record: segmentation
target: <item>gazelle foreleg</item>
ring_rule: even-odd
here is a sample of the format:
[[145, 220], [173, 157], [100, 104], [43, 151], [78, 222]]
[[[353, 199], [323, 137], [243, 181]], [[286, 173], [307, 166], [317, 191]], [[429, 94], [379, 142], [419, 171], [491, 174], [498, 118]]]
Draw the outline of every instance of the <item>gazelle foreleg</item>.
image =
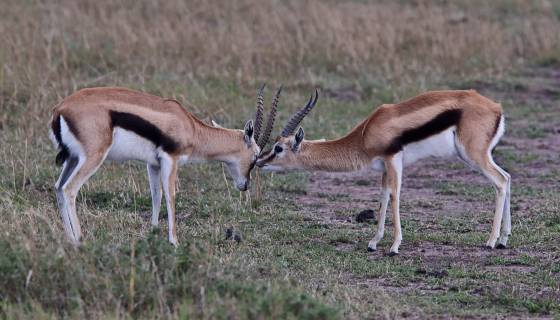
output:
[[391, 190], [391, 207], [392, 211], [393, 233], [393, 243], [391, 247], [389, 255], [392, 256], [398, 254], [398, 250], [402, 240], [402, 233], [400, 219], [400, 211], [399, 206], [401, 185], [402, 181], [403, 157], [403, 153], [399, 152], [385, 161]]
[[160, 166], [156, 165], [148, 164], [147, 167], [148, 172], [152, 203], [152, 214], [151, 223], [153, 227], [157, 227], [159, 223], [159, 214], [161, 206], [162, 195], [162, 191], [161, 172]]
[[175, 189], [177, 174], [177, 160], [170, 156], [171, 155], [163, 154], [160, 159], [162, 184], [163, 184], [163, 190], [165, 195], [168, 217], [169, 240], [174, 246], [178, 246], [178, 242], [176, 232], [175, 207]]
[[368, 244], [368, 251], [376, 251], [378, 242], [383, 238], [384, 234], [384, 229], [386, 217], [386, 213], [390, 196], [390, 188], [389, 184], [386, 170], [384, 170], [382, 175], [380, 208], [379, 209], [377, 219], [378, 224], [376, 233], [374, 237]]

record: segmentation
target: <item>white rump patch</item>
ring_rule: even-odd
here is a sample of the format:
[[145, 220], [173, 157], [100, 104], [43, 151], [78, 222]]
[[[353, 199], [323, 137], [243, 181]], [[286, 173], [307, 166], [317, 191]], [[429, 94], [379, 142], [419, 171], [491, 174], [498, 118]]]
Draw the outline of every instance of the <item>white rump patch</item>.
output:
[[61, 139], [63, 144], [67, 147], [70, 154], [79, 157], [81, 162], [83, 157], [84, 158], [86, 157], [81, 144], [78, 140], [70, 130], [68, 125], [64, 118], [60, 115], [60, 121]]
[[489, 152], [493, 151], [492, 150], [497, 144], [503, 135], [505, 131], [505, 123], [503, 114], [500, 118], [500, 121], [497, 130], [496, 134], [494, 136], [491, 141], [489, 149]]

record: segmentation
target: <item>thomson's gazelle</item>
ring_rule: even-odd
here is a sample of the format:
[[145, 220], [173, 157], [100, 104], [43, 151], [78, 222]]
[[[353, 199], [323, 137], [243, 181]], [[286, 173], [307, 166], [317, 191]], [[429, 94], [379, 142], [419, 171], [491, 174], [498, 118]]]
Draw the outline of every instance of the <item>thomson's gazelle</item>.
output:
[[346, 135], [339, 139], [328, 141], [304, 141], [304, 132], [302, 128], [292, 135], [299, 123], [314, 105], [311, 98], [308, 104], [292, 117], [270, 151], [259, 157], [256, 165], [266, 170], [297, 169], [336, 171], [351, 171], [368, 167], [383, 171], [382, 180], [382, 193], [378, 218], [377, 232], [368, 245], [368, 251], [374, 251], [383, 236], [386, 211], [391, 196], [394, 241], [389, 254], [397, 254], [402, 238], [399, 211], [399, 199], [403, 166], [429, 156], [443, 157], [455, 155], [469, 165], [483, 173], [493, 184], [496, 190], [496, 203], [492, 231], [486, 245], [491, 248], [502, 248], [506, 246], [511, 230], [510, 199], [510, 175], [494, 162], [491, 153], [504, 132], [504, 116], [500, 105], [472, 90], [467, 91], [438, 91], [428, 92], [397, 104], [386, 104], [381, 106]]
[[[66, 233], [73, 244], [79, 244], [81, 232], [76, 210], [75, 199], [80, 188], [96, 171], [105, 159], [118, 161], [137, 160], [146, 162], [152, 198], [152, 225], [157, 226], [162, 196], [162, 186], [168, 213], [169, 241], [177, 246], [174, 199], [178, 165], [183, 163], [216, 160], [226, 164], [237, 188], [243, 191], [248, 188], [251, 171], [262, 147], [267, 143], [268, 136], [264, 135], [259, 138], [263, 115], [262, 98], [262, 87], [259, 94], [255, 129], [251, 119], [246, 124], [244, 130], [235, 130], [209, 126], [184, 109], [176, 100], [162, 98], [148, 94], [123, 88], [106, 87], [83, 89], [69, 96], [54, 108], [51, 124], [51, 135], [59, 151], [55, 161], [64, 167], [55, 186], [58, 204]], [[272, 107], [274, 112], [279, 99], [277, 94]], [[275, 120], [269, 117], [269, 124]]]

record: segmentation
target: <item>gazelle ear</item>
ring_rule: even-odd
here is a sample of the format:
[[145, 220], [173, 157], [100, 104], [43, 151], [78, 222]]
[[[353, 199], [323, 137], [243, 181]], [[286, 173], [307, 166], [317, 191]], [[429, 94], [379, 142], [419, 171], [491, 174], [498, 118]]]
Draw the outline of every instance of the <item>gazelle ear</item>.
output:
[[304, 131], [302, 127], [300, 127], [297, 132], [294, 138], [294, 143], [292, 147], [292, 149], [294, 152], [298, 152], [300, 148], [301, 144], [301, 143], [304, 139], [305, 132]]
[[254, 131], [253, 122], [254, 121], [250, 120], [245, 124], [244, 131], [244, 137], [245, 141], [248, 146], [251, 146], [251, 142], [253, 135]]
[[218, 128], [223, 128], [223, 127], [213, 120], [211, 120], [212, 126]]

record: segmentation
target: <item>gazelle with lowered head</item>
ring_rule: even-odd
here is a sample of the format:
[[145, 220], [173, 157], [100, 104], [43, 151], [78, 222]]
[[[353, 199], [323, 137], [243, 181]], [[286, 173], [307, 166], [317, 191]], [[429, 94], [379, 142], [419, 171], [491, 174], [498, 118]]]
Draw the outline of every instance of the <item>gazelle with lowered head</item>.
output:
[[397, 254], [402, 240], [399, 204], [403, 166], [413, 163], [422, 158], [433, 156], [442, 157], [455, 155], [471, 167], [479, 171], [492, 182], [496, 190], [496, 204], [491, 234], [486, 244], [490, 248], [504, 248], [511, 232], [510, 197], [510, 175], [495, 163], [491, 153], [504, 132], [504, 118], [501, 105], [496, 103], [472, 90], [464, 91], [434, 91], [425, 93], [400, 103], [382, 105], [341, 139], [325, 141], [304, 141], [304, 130], [300, 127], [295, 136], [293, 133], [306, 114], [314, 107], [317, 99], [317, 91], [314, 97], [290, 119], [270, 151], [263, 154], [257, 161], [257, 165], [265, 170], [298, 169], [333, 171], [350, 171], [370, 168], [383, 171], [382, 178], [382, 192], [378, 217], [377, 232], [368, 245], [368, 251], [376, 251], [378, 242], [383, 238], [386, 212], [390, 197], [391, 201], [394, 240], [389, 255]]
[[[263, 119], [263, 87], [259, 89], [255, 126], [252, 120], [247, 121], [243, 130], [235, 130], [209, 126], [184, 109], [179, 102], [124, 88], [108, 87], [82, 89], [67, 97], [54, 108], [51, 124], [51, 137], [59, 150], [56, 161], [63, 169], [55, 186], [58, 205], [65, 231], [73, 244], [79, 244], [81, 233], [75, 202], [79, 189], [97, 170], [106, 159], [115, 161], [138, 160], [146, 163], [152, 199], [152, 225], [157, 226], [163, 191], [168, 214], [169, 241], [177, 246], [174, 199], [178, 165], [191, 162], [218, 161], [225, 163], [238, 189], [244, 191], [249, 187], [250, 175], [261, 149], [267, 142], [271, 128], [260, 136]], [[278, 103], [280, 90], [272, 102], [273, 116]], [[269, 117], [267, 127], [272, 127], [274, 119]]]

